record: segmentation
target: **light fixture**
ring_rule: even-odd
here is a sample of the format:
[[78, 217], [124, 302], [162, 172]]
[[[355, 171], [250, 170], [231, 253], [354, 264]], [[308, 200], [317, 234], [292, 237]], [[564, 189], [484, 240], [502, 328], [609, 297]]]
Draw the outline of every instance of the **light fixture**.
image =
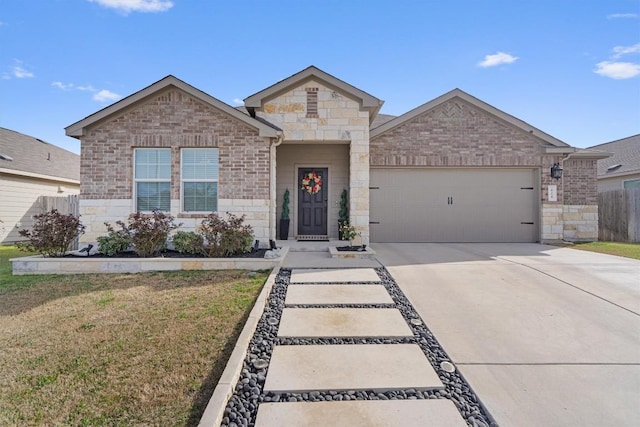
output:
[[558, 163], [556, 163], [551, 167], [550, 174], [553, 179], [560, 179], [562, 176], [563, 170], [562, 166]]

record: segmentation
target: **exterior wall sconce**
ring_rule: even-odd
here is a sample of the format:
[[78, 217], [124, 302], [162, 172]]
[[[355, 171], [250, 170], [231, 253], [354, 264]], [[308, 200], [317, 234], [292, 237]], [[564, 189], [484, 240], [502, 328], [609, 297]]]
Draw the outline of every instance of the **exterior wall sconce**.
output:
[[551, 167], [550, 174], [553, 179], [560, 179], [562, 176], [563, 170], [562, 166], [558, 163], [556, 163]]

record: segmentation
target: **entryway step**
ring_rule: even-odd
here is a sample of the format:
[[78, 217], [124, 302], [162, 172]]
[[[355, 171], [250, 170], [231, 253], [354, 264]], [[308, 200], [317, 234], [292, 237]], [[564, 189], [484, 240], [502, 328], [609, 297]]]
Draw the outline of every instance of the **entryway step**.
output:
[[292, 337], [309, 338], [332, 337], [409, 337], [414, 336], [399, 310], [392, 308], [284, 308], [278, 331], [278, 337]]
[[391, 304], [394, 302], [383, 285], [288, 285], [285, 301], [285, 305], [322, 304]]
[[440, 388], [444, 387], [428, 360], [418, 345], [414, 344], [357, 344], [353, 345], [294, 345], [274, 346], [264, 387], [264, 391], [283, 392], [294, 392], [356, 390], [360, 389], [382, 391], [413, 388], [420, 390]]
[[381, 282], [380, 278], [373, 268], [353, 268], [351, 269], [294, 269], [291, 274], [290, 283], [338, 283], [361, 282]]
[[327, 402], [263, 403], [259, 405], [255, 427], [279, 427], [286, 426], [309, 427], [327, 426], [338, 427], [369, 427], [373, 426], [398, 427], [463, 427], [467, 425], [451, 400], [445, 399], [431, 399], [427, 400], [351, 401]]

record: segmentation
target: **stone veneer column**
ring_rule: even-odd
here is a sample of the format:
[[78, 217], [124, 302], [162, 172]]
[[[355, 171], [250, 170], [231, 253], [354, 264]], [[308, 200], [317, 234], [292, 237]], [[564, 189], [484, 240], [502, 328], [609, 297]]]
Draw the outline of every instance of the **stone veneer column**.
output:
[[369, 140], [368, 129], [363, 132], [351, 132], [352, 138], [350, 148], [350, 190], [349, 205], [350, 219], [351, 223], [362, 236], [362, 242], [369, 245], [369, 173], [370, 169], [369, 162]]

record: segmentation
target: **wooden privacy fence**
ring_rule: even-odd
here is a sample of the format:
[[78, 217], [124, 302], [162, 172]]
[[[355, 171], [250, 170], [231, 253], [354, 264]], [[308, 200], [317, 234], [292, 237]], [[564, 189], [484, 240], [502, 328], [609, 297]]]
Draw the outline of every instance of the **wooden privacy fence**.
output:
[[79, 216], [79, 210], [78, 195], [70, 195], [65, 197], [43, 196], [39, 196], [38, 201], [39, 202], [41, 214], [55, 209], [62, 214], [68, 215], [72, 213], [75, 217]]
[[[40, 207], [40, 212], [43, 213], [48, 212], [55, 209], [62, 214], [69, 215], [67, 214], [72, 214], [77, 217], [79, 216], [79, 195], [69, 195], [64, 197], [46, 196], [38, 196], [38, 203]], [[78, 239], [75, 239], [71, 246], [71, 250], [77, 250], [79, 243]]]
[[640, 188], [635, 188], [631, 189], [621, 189], [598, 193], [599, 240], [606, 241], [629, 242], [640, 242]]

